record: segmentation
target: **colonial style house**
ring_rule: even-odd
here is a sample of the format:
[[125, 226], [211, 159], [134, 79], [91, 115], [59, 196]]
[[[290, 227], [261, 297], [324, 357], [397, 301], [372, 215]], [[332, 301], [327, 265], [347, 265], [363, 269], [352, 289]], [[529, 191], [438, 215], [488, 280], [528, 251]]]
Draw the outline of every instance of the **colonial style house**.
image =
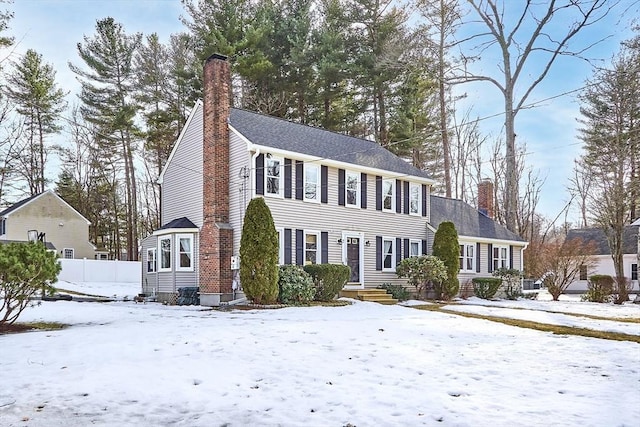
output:
[[0, 212], [0, 241], [27, 241], [31, 239], [39, 239], [45, 242], [48, 248], [56, 251], [61, 258], [79, 259], [86, 258], [93, 259], [97, 250], [89, 241], [89, 228], [90, 222], [53, 191], [49, 190], [22, 200]]
[[[585, 243], [594, 243], [596, 251], [593, 257], [595, 260], [594, 266], [589, 268], [583, 267], [580, 272], [579, 279], [571, 284], [567, 289], [567, 293], [582, 293], [587, 290], [588, 282], [588, 278], [593, 275], [600, 274], [609, 275], [615, 277], [615, 270], [609, 247], [604, 232], [599, 228], [570, 229], [566, 239], [569, 240], [576, 238], [580, 238]], [[640, 226], [640, 219], [631, 225], [625, 226], [623, 232], [623, 268], [624, 276], [631, 280], [632, 290], [635, 293], [640, 291], [638, 276], [638, 254], [640, 251], [640, 244], [638, 239], [638, 235]]]
[[429, 253], [434, 231], [442, 220], [453, 220], [461, 231], [461, 263], [465, 276], [486, 275], [499, 266], [522, 268], [522, 252], [526, 243], [494, 222], [486, 215], [461, 202], [431, 196], [432, 178], [374, 142], [335, 133], [240, 109], [230, 107], [231, 83], [229, 65], [225, 57], [214, 55], [207, 60], [204, 70], [204, 101], [196, 103], [160, 177], [162, 227], [142, 241], [143, 289], [158, 296], [158, 300], [172, 302], [179, 287], [199, 286], [201, 305], [215, 306], [234, 298], [237, 285], [238, 256], [245, 209], [252, 197], [263, 197], [270, 209], [279, 235], [280, 264], [341, 263], [351, 266], [351, 277], [347, 287], [358, 289], [387, 283], [406, 284], [405, 280], [396, 278], [395, 267], [403, 258]]

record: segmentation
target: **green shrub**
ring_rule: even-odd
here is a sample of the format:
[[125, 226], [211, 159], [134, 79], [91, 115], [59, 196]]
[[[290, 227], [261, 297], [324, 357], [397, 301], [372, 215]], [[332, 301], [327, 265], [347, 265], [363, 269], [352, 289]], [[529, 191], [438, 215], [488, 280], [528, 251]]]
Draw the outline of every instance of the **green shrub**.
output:
[[349, 280], [351, 274], [350, 267], [342, 264], [313, 264], [304, 266], [304, 270], [311, 276], [315, 289], [315, 301], [330, 301], [336, 298], [339, 292]]
[[490, 299], [494, 297], [502, 283], [502, 279], [495, 277], [477, 277], [472, 279], [474, 290], [475, 295], [483, 299]]
[[411, 293], [403, 286], [399, 285], [395, 285], [388, 283], [384, 283], [376, 288], [383, 289], [392, 295], [393, 298], [399, 301], [405, 301], [411, 298]]
[[279, 298], [282, 303], [287, 304], [306, 304], [313, 300], [315, 295], [315, 288], [310, 275], [304, 271], [302, 267], [294, 265], [286, 265], [279, 268]]
[[459, 259], [460, 251], [457, 232], [453, 223], [449, 221], [444, 221], [439, 225], [434, 237], [433, 246], [433, 255], [442, 260], [446, 266], [447, 276], [446, 280], [442, 284], [440, 295], [445, 299], [450, 299], [457, 295], [459, 291], [459, 282], [457, 276], [460, 269], [460, 263]]
[[447, 273], [446, 268], [442, 260], [434, 256], [423, 256], [417, 257], [404, 258], [396, 268], [396, 273], [399, 278], [408, 278], [408, 284], [414, 286], [418, 295], [422, 297], [426, 296], [425, 292], [429, 289], [435, 290], [437, 299], [440, 298], [442, 291], [442, 284], [447, 278]]
[[522, 294], [521, 283], [522, 273], [516, 269], [499, 268], [493, 272], [494, 276], [502, 279], [503, 288], [507, 299], [512, 300], [516, 300], [524, 294]]
[[584, 301], [604, 303], [605, 302], [611, 302], [615, 283], [614, 278], [608, 275], [591, 275], [588, 280], [588, 288], [586, 293], [580, 298]]
[[242, 287], [247, 297], [257, 304], [271, 304], [277, 301], [278, 291], [278, 266], [279, 248], [278, 237], [270, 211], [263, 198], [253, 198], [249, 203], [245, 214], [240, 246], [240, 278]]

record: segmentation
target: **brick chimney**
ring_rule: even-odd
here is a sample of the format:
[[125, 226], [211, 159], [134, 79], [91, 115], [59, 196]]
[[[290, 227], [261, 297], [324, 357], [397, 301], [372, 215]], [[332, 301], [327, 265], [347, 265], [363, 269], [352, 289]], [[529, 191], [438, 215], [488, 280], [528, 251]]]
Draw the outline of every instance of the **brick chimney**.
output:
[[232, 274], [230, 262], [233, 251], [233, 231], [229, 223], [229, 152], [230, 148], [228, 122], [230, 110], [230, 91], [231, 87], [230, 66], [225, 56], [214, 54], [206, 60], [204, 67], [203, 113], [203, 223], [199, 237], [199, 283], [201, 305], [216, 306], [222, 301], [228, 300], [232, 294]]
[[494, 186], [492, 180], [488, 178], [484, 178], [478, 185], [478, 193], [477, 197], [478, 205], [478, 210], [490, 218], [494, 219]]

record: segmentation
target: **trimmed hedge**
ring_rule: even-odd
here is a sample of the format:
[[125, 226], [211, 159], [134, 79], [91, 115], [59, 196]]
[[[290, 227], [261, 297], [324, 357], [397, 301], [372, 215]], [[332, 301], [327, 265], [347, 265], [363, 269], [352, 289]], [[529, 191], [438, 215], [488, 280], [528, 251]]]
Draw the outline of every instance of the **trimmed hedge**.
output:
[[287, 304], [306, 304], [313, 300], [315, 295], [315, 288], [310, 275], [304, 271], [302, 267], [295, 265], [285, 265], [279, 267], [279, 298], [282, 303]]
[[502, 279], [497, 277], [477, 277], [472, 279], [474, 290], [475, 295], [483, 299], [490, 299], [494, 297], [502, 283]]
[[584, 301], [601, 303], [610, 302], [613, 297], [614, 285], [615, 281], [613, 277], [609, 275], [593, 275], [588, 278], [588, 288], [586, 293], [581, 297]]
[[336, 298], [339, 292], [349, 280], [351, 274], [350, 267], [340, 264], [311, 264], [303, 267], [305, 271], [311, 276], [315, 287], [315, 300], [327, 302]]

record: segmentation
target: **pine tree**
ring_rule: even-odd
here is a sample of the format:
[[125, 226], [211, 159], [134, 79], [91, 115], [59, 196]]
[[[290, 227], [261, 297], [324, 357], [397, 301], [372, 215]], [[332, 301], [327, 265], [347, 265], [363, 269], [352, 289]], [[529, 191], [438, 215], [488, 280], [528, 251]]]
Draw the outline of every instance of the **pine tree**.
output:
[[241, 238], [240, 255], [240, 278], [242, 287], [247, 297], [257, 304], [270, 304], [276, 302], [278, 295], [278, 262], [279, 246], [277, 233], [270, 210], [262, 198], [254, 198], [249, 203], [245, 214]]
[[442, 297], [448, 299], [452, 298], [458, 293], [459, 287], [459, 282], [457, 276], [460, 268], [459, 259], [459, 245], [457, 232], [453, 223], [449, 221], [445, 221], [439, 225], [434, 237], [433, 248], [433, 255], [437, 257], [443, 261], [447, 270], [447, 280], [443, 283], [442, 292]]

